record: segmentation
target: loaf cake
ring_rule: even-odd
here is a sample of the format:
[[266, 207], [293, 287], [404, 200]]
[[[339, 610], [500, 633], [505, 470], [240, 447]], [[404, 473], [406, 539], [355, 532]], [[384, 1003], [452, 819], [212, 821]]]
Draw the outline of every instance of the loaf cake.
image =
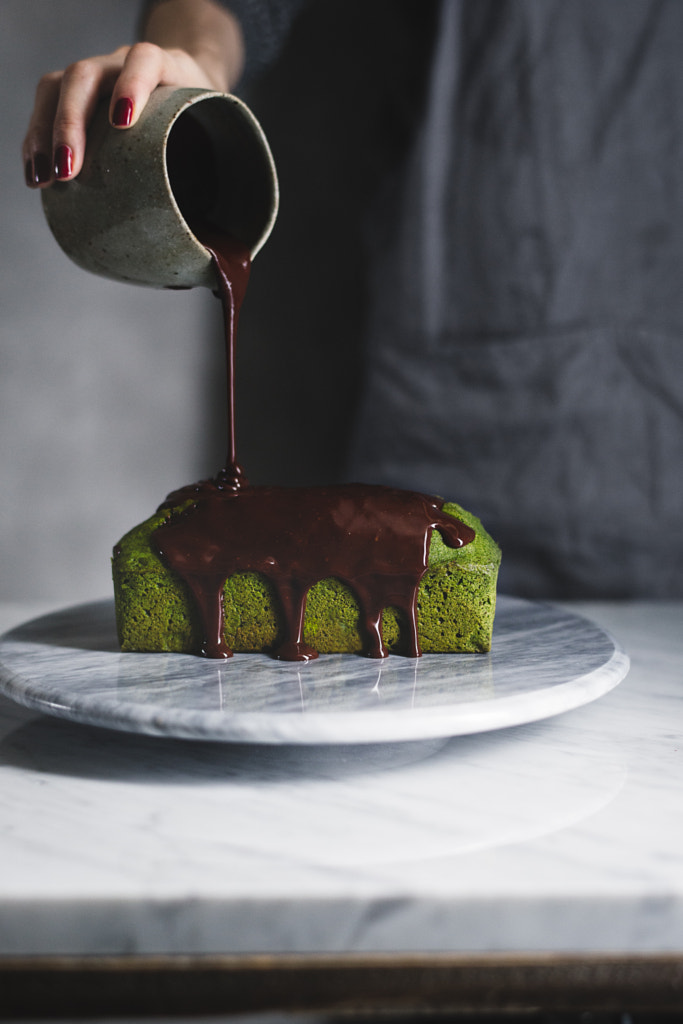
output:
[[[497, 575], [501, 557], [499, 548], [475, 517], [451, 501], [439, 505], [442, 512], [458, 521], [469, 537], [461, 548], [448, 547], [438, 529], [433, 529], [428, 544], [428, 563], [417, 592], [417, 615], [419, 646], [423, 652], [484, 652], [490, 650], [495, 609]], [[114, 548], [113, 573], [119, 640], [123, 651], [196, 653], [201, 645], [202, 626], [196, 602], [184, 579], [163, 561], [157, 539], [189, 503], [182, 491], [178, 493], [179, 506], [164, 505], [157, 513], [127, 533]], [[222, 637], [229, 652], [272, 652], [283, 640], [284, 620], [277, 592], [264, 573], [236, 572], [223, 583]], [[360, 623], [359, 603], [353, 589], [336, 577], [322, 578], [311, 587], [306, 598], [303, 639], [314, 653], [369, 653]], [[381, 612], [381, 632], [387, 653], [416, 653], [408, 649], [409, 635], [403, 611], [388, 606]]]

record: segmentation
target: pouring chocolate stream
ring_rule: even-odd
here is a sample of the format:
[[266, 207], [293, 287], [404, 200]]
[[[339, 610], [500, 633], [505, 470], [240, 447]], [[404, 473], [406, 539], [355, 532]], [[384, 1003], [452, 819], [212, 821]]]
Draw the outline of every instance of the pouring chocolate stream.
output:
[[216, 271], [224, 315], [227, 410], [227, 453], [225, 466], [216, 477], [172, 492], [161, 507], [173, 509], [168, 521], [155, 530], [152, 541], [161, 558], [188, 586], [199, 612], [203, 635], [199, 653], [209, 658], [227, 658], [233, 655], [223, 636], [223, 586], [235, 572], [259, 572], [272, 583], [283, 610], [284, 630], [272, 653], [282, 660], [305, 661], [319, 656], [304, 640], [305, 599], [312, 585], [333, 576], [349, 586], [356, 596], [360, 611], [360, 629], [367, 657], [386, 657], [381, 625], [383, 609], [392, 605], [403, 613], [407, 631], [407, 655], [419, 658], [417, 598], [419, 585], [427, 569], [432, 530], [437, 529], [449, 547], [459, 548], [475, 539], [473, 529], [441, 510], [444, 500], [419, 493], [374, 485], [356, 484], [309, 488], [251, 487], [236, 457], [235, 424], [235, 348], [238, 319], [249, 276], [250, 256], [247, 247], [211, 227], [200, 225], [193, 230], [211, 254]]

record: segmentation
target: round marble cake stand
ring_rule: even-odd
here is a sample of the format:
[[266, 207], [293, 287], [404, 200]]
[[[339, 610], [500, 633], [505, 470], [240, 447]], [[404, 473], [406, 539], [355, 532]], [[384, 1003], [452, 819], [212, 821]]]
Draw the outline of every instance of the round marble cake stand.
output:
[[117, 647], [113, 602], [103, 601], [70, 608], [30, 621], [6, 634], [0, 643], [0, 690], [21, 705], [72, 721], [150, 735], [224, 742], [283, 744], [375, 743], [440, 738], [488, 731], [536, 721], [577, 707], [604, 695], [625, 677], [630, 663], [626, 654], [606, 632], [591, 622], [552, 605], [499, 596], [492, 649], [489, 654], [426, 655], [417, 660], [394, 656], [380, 662], [352, 655], [326, 655], [305, 664], [282, 663], [263, 655], [237, 655], [223, 663], [187, 655], [121, 653]]

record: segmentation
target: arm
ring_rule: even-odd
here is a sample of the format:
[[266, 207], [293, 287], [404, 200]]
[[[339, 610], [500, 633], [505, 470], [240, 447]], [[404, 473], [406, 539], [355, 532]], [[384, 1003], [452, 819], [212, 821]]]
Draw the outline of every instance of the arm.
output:
[[31, 187], [46, 187], [54, 180], [67, 180], [79, 174], [83, 161], [87, 125], [100, 98], [110, 94], [110, 118], [114, 127], [124, 129], [135, 123], [150, 94], [158, 85], [195, 86], [230, 92], [238, 80], [244, 66], [244, 45], [239, 22], [226, 8], [210, 0], [165, 0], [151, 7], [145, 21], [142, 43], [121, 47], [110, 54], [80, 61], [62, 71], [44, 75], [38, 84], [34, 108], [23, 147], [26, 182]]

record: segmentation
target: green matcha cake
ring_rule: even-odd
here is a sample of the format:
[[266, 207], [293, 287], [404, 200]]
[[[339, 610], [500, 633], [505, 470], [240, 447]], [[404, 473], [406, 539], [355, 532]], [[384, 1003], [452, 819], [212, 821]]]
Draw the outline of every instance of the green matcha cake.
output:
[[[423, 653], [450, 652], [484, 652], [490, 650], [495, 609], [497, 575], [501, 557], [499, 548], [475, 517], [454, 503], [446, 503], [442, 510], [475, 529], [476, 538], [458, 550], [447, 546], [436, 529], [432, 532], [428, 568], [418, 591], [419, 640]], [[152, 534], [174, 514], [166, 508], [128, 532], [115, 547], [112, 561], [118, 633], [122, 651], [191, 653], [197, 650], [201, 628], [193, 600], [182, 580], [164, 564], [152, 545]], [[282, 617], [273, 588], [265, 577], [251, 571], [230, 576], [224, 587], [224, 640], [234, 652], [256, 652], [272, 650], [282, 632]], [[364, 647], [359, 631], [359, 608], [352, 590], [335, 578], [328, 578], [311, 587], [307, 599], [304, 632], [305, 642], [321, 653], [361, 653]], [[401, 653], [406, 641], [400, 613], [389, 607], [383, 612], [382, 629], [385, 645], [393, 653]]]

